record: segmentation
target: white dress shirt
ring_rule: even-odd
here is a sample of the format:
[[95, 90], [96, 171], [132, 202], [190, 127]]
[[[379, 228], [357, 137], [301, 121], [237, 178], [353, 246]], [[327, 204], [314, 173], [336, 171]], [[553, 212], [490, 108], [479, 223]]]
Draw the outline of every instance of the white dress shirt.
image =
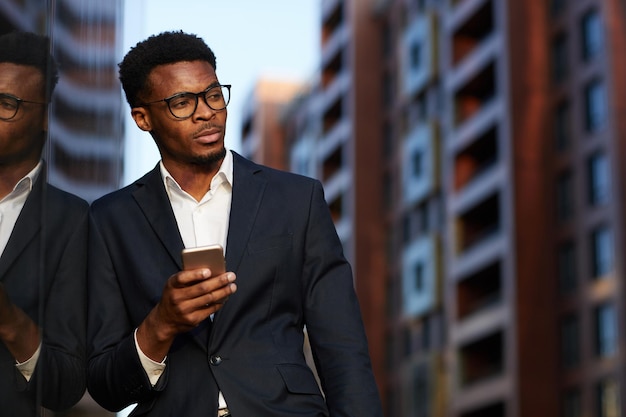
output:
[[[161, 162], [160, 168], [164, 183], [178, 226], [185, 248], [216, 244], [220, 244], [226, 251], [226, 245], [229, 219], [232, 196], [233, 170], [233, 157], [231, 152], [227, 150], [226, 155], [217, 174], [212, 179], [209, 191], [198, 201], [182, 189]], [[143, 366], [153, 386], [156, 384], [165, 367], [165, 359], [160, 363], [150, 359], [142, 352], [137, 343], [135, 329], [135, 343]], [[219, 398], [219, 408], [227, 407], [225, 401], [220, 391]]]
[[5, 249], [18, 217], [33, 186], [40, 172], [42, 164], [41, 161], [30, 172], [16, 183], [12, 191], [0, 200], [0, 254]]
[[[40, 161], [29, 173], [17, 182], [12, 191], [0, 200], [0, 254], [3, 253], [14, 228], [16, 222], [38, 176], [41, 170], [42, 162]], [[29, 381], [35, 369], [40, 352], [41, 344], [32, 357], [23, 363], [16, 362], [17, 367], [27, 381]]]

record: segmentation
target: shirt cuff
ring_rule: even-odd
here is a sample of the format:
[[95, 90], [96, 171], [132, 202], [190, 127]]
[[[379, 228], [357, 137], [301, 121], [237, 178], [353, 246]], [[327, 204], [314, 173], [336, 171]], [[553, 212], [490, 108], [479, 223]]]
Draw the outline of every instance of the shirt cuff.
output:
[[23, 362], [16, 362], [16, 366], [18, 370], [24, 377], [28, 381], [30, 381], [36, 367], [38, 359], [40, 355], [41, 348], [41, 344], [39, 344], [38, 348], [32, 356], [27, 360]]
[[155, 386], [159, 378], [162, 374], [166, 366], [165, 361], [166, 357], [162, 362], [157, 362], [151, 359], [144, 354], [140, 348], [138, 344], [136, 334], [138, 329], [135, 329], [134, 334], [134, 338], [135, 346], [139, 356], [142, 366], [146, 373], [149, 379], [152, 386]]

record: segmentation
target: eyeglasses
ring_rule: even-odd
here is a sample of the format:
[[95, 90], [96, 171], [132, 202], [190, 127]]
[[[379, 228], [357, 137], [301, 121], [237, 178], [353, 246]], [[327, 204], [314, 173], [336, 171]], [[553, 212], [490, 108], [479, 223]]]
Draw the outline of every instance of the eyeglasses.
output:
[[29, 103], [36, 104], [45, 105], [48, 103], [32, 101], [21, 99], [10, 94], [0, 93], [0, 120], [9, 120], [13, 118], [17, 113], [19, 109], [21, 103]]
[[175, 117], [179, 119], [185, 119], [191, 117], [196, 111], [198, 104], [198, 98], [201, 96], [208, 107], [215, 111], [220, 111], [225, 109], [229, 103], [230, 97], [230, 91], [231, 85], [214, 85], [201, 92], [197, 93], [184, 92], [176, 94], [166, 98], [158, 100], [138, 104], [141, 106], [158, 103], [163, 101], [167, 103], [170, 113]]

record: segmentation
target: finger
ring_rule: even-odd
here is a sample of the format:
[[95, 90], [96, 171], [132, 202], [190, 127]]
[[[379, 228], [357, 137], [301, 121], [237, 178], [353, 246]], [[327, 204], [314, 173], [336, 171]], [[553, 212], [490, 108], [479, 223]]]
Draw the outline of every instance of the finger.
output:
[[200, 308], [205, 308], [209, 306], [220, 306], [224, 304], [230, 295], [234, 294], [237, 290], [237, 285], [234, 283], [230, 283], [225, 286], [203, 295], [197, 298], [198, 306]]
[[235, 274], [231, 272], [227, 272], [227, 273], [219, 275], [215, 277], [208, 278], [202, 281], [198, 281], [188, 286], [188, 296], [191, 298], [199, 297], [217, 290], [228, 285], [229, 284], [234, 282], [236, 278]]
[[201, 282], [211, 277], [211, 271], [207, 268], [193, 270], [181, 271], [175, 274], [170, 277], [170, 281], [171, 285], [177, 288], [188, 287], [186, 286], [197, 284], [195, 283]]

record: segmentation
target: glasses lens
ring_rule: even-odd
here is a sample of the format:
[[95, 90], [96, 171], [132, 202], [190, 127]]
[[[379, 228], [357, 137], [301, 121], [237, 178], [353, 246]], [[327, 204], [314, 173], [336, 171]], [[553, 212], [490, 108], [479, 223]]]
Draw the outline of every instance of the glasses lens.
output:
[[222, 110], [227, 107], [230, 97], [229, 88], [225, 86], [217, 86], [208, 90], [205, 95], [205, 100], [208, 106], [214, 110]]
[[191, 93], [182, 93], [171, 98], [168, 102], [169, 108], [171, 112], [175, 117], [182, 118], [186, 118], [192, 115], [196, 109], [197, 99], [196, 95]]
[[19, 104], [18, 100], [13, 97], [5, 95], [0, 94], [0, 119], [8, 120], [14, 117], [17, 112]]

